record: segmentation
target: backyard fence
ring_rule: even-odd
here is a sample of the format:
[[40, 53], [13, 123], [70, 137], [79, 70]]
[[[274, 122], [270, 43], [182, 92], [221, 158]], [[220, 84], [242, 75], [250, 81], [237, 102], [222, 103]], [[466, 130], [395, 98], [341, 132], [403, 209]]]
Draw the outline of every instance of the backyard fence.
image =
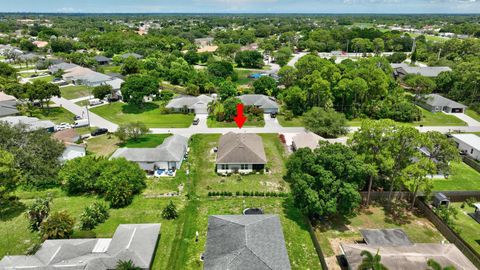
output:
[[472, 158], [468, 156], [463, 156], [463, 162], [465, 163], [477, 171], [480, 172], [480, 163], [475, 160]]
[[315, 234], [315, 232], [311, 223], [309, 219], [307, 218], [305, 218], [309, 232], [311, 238], [313, 243], [319, 259], [323, 270], [328, 270], [328, 267], [326, 263], [325, 258], [321, 249], [321, 247]]
[[[424, 201], [424, 197], [419, 197], [416, 201], [415, 205], [420, 212], [427, 218], [448, 241], [456, 246], [476, 267], [480, 269], [480, 254], [477, 252], [455, 232], [443, 222], [429, 206]], [[469, 198], [475, 198], [480, 201], [480, 191], [439, 191], [446, 195], [451, 202], [462, 202]], [[373, 200], [384, 200], [388, 199], [389, 192], [371, 192], [370, 199]], [[412, 197], [412, 193], [407, 191], [405, 192], [394, 192], [392, 197], [396, 198], [411, 199]], [[366, 200], [367, 196], [367, 192], [361, 192], [362, 199]]]

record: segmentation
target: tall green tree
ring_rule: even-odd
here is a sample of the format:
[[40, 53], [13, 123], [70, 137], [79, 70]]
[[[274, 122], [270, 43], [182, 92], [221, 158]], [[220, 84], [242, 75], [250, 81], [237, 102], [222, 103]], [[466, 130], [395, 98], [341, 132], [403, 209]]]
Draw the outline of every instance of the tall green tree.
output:
[[153, 77], [146, 75], [132, 75], [127, 77], [125, 81], [121, 87], [122, 94], [125, 102], [142, 107], [144, 103], [144, 98], [150, 96], [155, 95], [159, 93], [159, 87], [157, 79]]
[[304, 118], [303, 119], [306, 129], [315, 133], [321, 136], [329, 138], [335, 138], [341, 135], [344, 135], [348, 133], [348, 130], [346, 126], [346, 119], [344, 114], [336, 112], [332, 109], [326, 109], [315, 107], [311, 109], [311, 110], [304, 114]]
[[0, 149], [0, 205], [5, 204], [8, 200], [8, 196], [10, 192], [14, 191], [17, 185], [20, 176], [18, 171], [15, 167], [14, 156], [10, 153], [4, 150]]

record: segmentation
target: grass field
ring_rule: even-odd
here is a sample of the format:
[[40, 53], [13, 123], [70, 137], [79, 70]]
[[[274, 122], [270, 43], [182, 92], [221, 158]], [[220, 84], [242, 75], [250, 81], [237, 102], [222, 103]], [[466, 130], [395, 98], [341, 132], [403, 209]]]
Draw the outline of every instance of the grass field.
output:
[[286, 120], [285, 119], [284, 115], [277, 115], [277, 119], [278, 119], [280, 125], [284, 127], [299, 127], [304, 126], [303, 119], [303, 117], [301, 116], [295, 117], [288, 121]]
[[137, 148], [154, 148], [162, 144], [165, 139], [171, 136], [171, 134], [146, 134], [140, 138], [136, 141], [132, 140], [133, 139], [126, 141], [128, 142], [119, 144], [120, 147]]
[[[149, 199], [145, 198], [141, 195], [136, 196], [131, 205], [127, 207], [119, 209], [110, 209], [110, 218], [104, 223], [98, 226], [93, 231], [81, 231], [79, 228], [79, 217], [84, 208], [94, 202], [104, 200], [91, 196], [66, 196], [63, 192], [58, 189], [48, 191], [55, 195], [51, 206], [53, 211], [58, 211], [65, 210], [76, 218], [76, 227], [72, 238], [91, 238], [89, 237], [107, 238], [112, 237], [118, 225], [125, 223], [162, 223], [161, 233], [153, 264], [152, 269], [170, 269], [167, 265], [170, 254], [177, 252], [171, 249], [173, 240], [176, 235], [178, 220], [164, 220], [161, 216], [161, 211], [171, 199], [176, 203], [177, 209], [182, 212], [184, 201], [179, 198], [161, 198]], [[31, 233], [27, 228], [27, 220], [23, 214], [27, 205], [33, 202], [32, 198], [38, 196], [37, 192], [24, 192], [18, 194], [21, 199], [19, 204], [12, 208], [1, 210], [3, 211], [0, 219], [0, 232], [2, 236], [0, 239], [0, 257], [9, 254], [14, 255], [24, 254], [28, 247], [40, 242], [39, 236], [35, 233]], [[41, 192], [42, 196], [47, 192]]]
[[104, 135], [93, 137], [91, 138], [86, 141], [87, 145], [87, 150], [88, 152], [98, 156], [109, 156], [119, 148], [118, 143], [120, 142], [117, 137], [113, 135], [106, 134]]
[[74, 99], [82, 97], [90, 96], [92, 93], [93, 88], [87, 86], [80, 85], [76, 86], [70, 86], [62, 87], [60, 88], [62, 97], [68, 99]]
[[107, 74], [110, 73], [121, 73], [121, 66], [112, 65], [109, 65], [105, 66], [100, 67], [103, 69], [103, 73]]
[[[49, 120], [57, 124], [64, 122], [69, 123], [73, 123], [73, 120], [74, 114], [63, 108], [59, 107], [51, 107], [50, 109], [46, 108], [40, 109], [35, 110], [31, 116], [36, 117], [43, 120]], [[30, 116], [29, 114], [26, 115]]]
[[480, 190], [480, 173], [475, 170], [466, 164], [462, 162], [463, 163], [453, 163], [451, 175], [446, 179], [443, 178], [439, 179], [434, 179], [433, 184], [433, 190], [445, 191], [454, 190]]
[[338, 267], [337, 263], [336, 256], [341, 254], [339, 243], [351, 243], [362, 240], [359, 229], [372, 229], [399, 228], [403, 229], [411, 240], [418, 243], [440, 243], [444, 238], [426, 218], [409, 213], [409, 218], [407, 222], [398, 223], [391, 220], [382, 206], [376, 206], [372, 206], [367, 210], [358, 211], [356, 216], [347, 220], [331, 219], [327, 220], [320, 225], [316, 226], [315, 233], [320, 244], [328, 265], [334, 267]]
[[[233, 122], [219, 122], [214, 119], [208, 118], [207, 121], [207, 126], [210, 128], [221, 128], [225, 127], [230, 128], [234, 128], [238, 127], [236, 123], [237, 122], [231, 121]], [[262, 116], [260, 120], [255, 120], [251, 121], [249, 117], [248, 119], [248, 114], [247, 116], [248, 120], [245, 122], [244, 126], [247, 127], [261, 127], [265, 126], [265, 122], [264, 121]]]
[[283, 146], [276, 134], [261, 134], [263, 141], [266, 155], [268, 162], [266, 166], [270, 168], [271, 172], [262, 174], [252, 174], [239, 177], [234, 175], [226, 177], [220, 176], [215, 173], [215, 162], [216, 156], [211, 149], [218, 145], [220, 135], [215, 134], [211, 135], [200, 135], [192, 137], [191, 148], [195, 156], [203, 158], [196, 160], [198, 168], [203, 168], [198, 171], [197, 192], [200, 195], [207, 195], [208, 191], [229, 191], [234, 193], [238, 191], [287, 191], [288, 187], [282, 178], [285, 169], [284, 162], [285, 155]]
[[118, 124], [122, 124], [139, 121], [144, 123], [150, 128], [185, 128], [190, 126], [194, 118], [194, 114], [163, 114], [161, 110], [162, 105], [158, 102], [146, 103], [143, 108], [119, 102], [116, 102], [90, 109], [92, 112], [108, 120]]
[[462, 209], [461, 207], [461, 203], [451, 203], [449, 207], [454, 207], [460, 210], [455, 223], [459, 230], [460, 236], [469, 244], [470, 244], [473, 249], [480, 253], [480, 234], [478, 233], [480, 229], [480, 224], [467, 214], [474, 213], [474, 208], [467, 205]]
[[469, 116], [478, 121], [480, 121], [480, 114], [471, 109], [467, 109], [465, 112], [465, 114]]
[[52, 82], [52, 81], [54, 77], [50, 75], [48, 76], [46, 76], [33, 78], [30, 80], [31, 82], [39, 80], [38, 81]]
[[235, 69], [235, 72], [236, 70], [238, 77], [238, 81], [237, 79], [236, 84], [241, 85], [247, 85], [253, 83], [254, 79], [247, 77], [251, 75], [251, 74], [263, 72], [261, 71], [263, 70], [258, 70], [240, 69]]

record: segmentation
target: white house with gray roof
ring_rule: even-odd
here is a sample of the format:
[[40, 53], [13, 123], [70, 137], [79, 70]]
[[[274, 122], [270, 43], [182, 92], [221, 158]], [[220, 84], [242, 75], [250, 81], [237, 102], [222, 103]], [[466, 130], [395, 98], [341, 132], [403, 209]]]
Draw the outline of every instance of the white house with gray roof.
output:
[[197, 114], [208, 114], [208, 104], [214, 100], [212, 97], [206, 95], [194, 96], [182, 95], [172, 99], [165, 107], [175, 112], [182, 112], [186, 110]]
[[442, 111], [448, 113], [464, 113], [467, 108], [467, 106], [442, 96], [438, 94], [430, 94], [426, 95], [418, 101], [418, 105], [432, 112], [440, 112]]
[[222, 270], [226, 269], [233, 270], [251, 269], [258, 270], [290, 270], [291, 268], [281, 224], [279, 217], [276, 215], [209, 215], [206, 248], [204, 255], [204, 270]]
[[246, 94], [244, 95], [238, 96], [238, 97], [245, 106], [254, 106], [261, 109], [266, 113], [278, 113], [280, 109], [280, 107], [274, 98], [263, 95], [257, 94]]
[[473, 158], [473, 159], [480, 160], [480, 137], [474, 134], [452, 134], [451, 136], [456, 143], [459, 150], [465, 154]]
[[442, 72], [448, 72], [452, 71], [450, 67], [444, 66], [425, 67], [411, 66], [405, 63], [401, 63], [397, 64], [392, 62], [391, 66], [394, 70], [394, 76], [402, 78], [408, 74], [412, 74], [421, 75], [427, 77], [436, 77]]
[[6, 117], [0, 118], [0, 121], [5, 122], [13, 126], [20, 125], [24, 125], [28, 131], [42, 130], [42, 129], [47, 131], [50, 132], [54, 132], [55, 125], [52, 121], [46, 120], [41, 120], [35, 117], [19, 116], [8, 116]]
[[149, 172], [153, 172], [158, 169], [169, 170], [175, 171], [180, 168], [183, 160], [188, 148], [188, 138], [180, 135], [174, 135], [165, 139], [163, 143], [155, 148], [120, 148], [115, 151], [111, 157], [112, 158], [122, 158], [138, 163], [142, 169]]
[[267, 160], [262, 139], [259, 135], [247, 133], [236, 133], [230, 132], [221, 136], [219, 142], [216, 161], [216, 170], [218, 174], [241, 173], [245, 174], [257, 171], [264, 170]]
[[145, 270], [150, 269], [154, 256], [161, 225], [159, 224], [121, 224], [117, 228], [112, 238], [96, 238], [76, 239], [46, 240], [38, 251], [34, 255], [6, 256], [0, 261], [0, 269], [11, 270], [23, 269], [40, 270], [53, 269], [64, 270], [71, 269], [100, 270], [115, 269], [118, 262], [131, 260], [135, 266]]

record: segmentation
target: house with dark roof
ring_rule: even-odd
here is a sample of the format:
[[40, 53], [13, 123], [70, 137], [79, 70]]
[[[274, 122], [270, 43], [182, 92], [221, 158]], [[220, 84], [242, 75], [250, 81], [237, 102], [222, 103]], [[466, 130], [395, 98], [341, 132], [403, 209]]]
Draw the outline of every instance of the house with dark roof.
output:
[[188, 148], [188, 140], [186, 137], [179, 135], [174, 135], [165, 139], [163, 143], [155, 148], [120, 148], [115, 151], [111, 157], [112, 158], [122, 158], [138, 163], [142, 169], [148, 172], [153, 172], [159, 169], [162, 170], [170, 170], [174, 171], [180, 168], [183, 160]]
[[14, 97], [10, 95], [5, 94], [4, 92], [0, 91], [0, 117], [11, 116], [13, 116], [19, 114], [19, 112], [17, 109], [17, 99]]
[[392, 62], [391, 67], [393, 68], [394, 72], [394, 77], [397, 78], [402, 78], [408, 74], [412, 74], [421, 75], [427, 77], [432, 77], [432, 78], [436, 77], [442, 72], [448, 72], [452, 71], [450, 67], [444, 66], [427, 67], [423, 67], [411, 66], [405, 63], [401, 63], [397, 64]]
[[206, 248], [204, 255], [204, 270], [222, 270], [226, 269], [233, 270], [249, 269], [262, 270], [289, 270], [291, 269], [280, 220], [277, 215], [209, 215]]
[[368, 230], [359, 230], [363, 237], [365, 243], [353, 244], [341, 243], [340, 248], [348, 264], [348, 269], [358, 269], [364, 258], [360, 253], [365, 250], [373, 254], [379, 253], [381, 257], [381, 263], [389, 269], [402, 269], [406, 270], [415, 269], [428, 269], [427, 261], [432, 259], [439, 263], [442, 267], [452, 266], [456, 269], [471, 270], [477, 269], [459, 249], [454, 244], [432, 243], [412, 243], [403, 230], [399, 229], [372, 229]]
[[264, 170], [267, 160], [262, 139], [259, 135], [246, 133], [236, 133], [230, 132], [221, 136], [219, 142], [216, 161], [216, 171], [221, 174], [238, 173], [251, 173], [251, 172]]
[[278, 113], [280, 109], [280, 107], [274, 98], [263, 95], [257, 94], [246, 94], [244, 95], [238, 96], [238, 97], [245, 106], [254, 106], [261, 109], [266, 113]]
[[429, 111], [434, 112], [440, 112], [442, 111], [448, 113], [463, 113], [467, 110], [467, 106], [442, 96], [438, 94], [429, 94], [424, 97], [418, 100], [418, 105], [424, 108]]
[[71, 269], [100, 270], [115, 269], [118, 262], [131, 260], [133, 264], [141, 269], [146, 270], [151, 268], [160, 231], [161, 224], [121, 224], [117, 228], [112, 238], [96, 238], [74, 239], [46, 240], [34, 255], [6, 256], [0, 261], [0, 269], [10, 270], [23, 269], [39, 270], [50, 269]]
[[95, 61], [100, 65], [106, 65], [110, 64], [111, 60], [110, 58], [100, 55], [98, 55], [94, 57]]

